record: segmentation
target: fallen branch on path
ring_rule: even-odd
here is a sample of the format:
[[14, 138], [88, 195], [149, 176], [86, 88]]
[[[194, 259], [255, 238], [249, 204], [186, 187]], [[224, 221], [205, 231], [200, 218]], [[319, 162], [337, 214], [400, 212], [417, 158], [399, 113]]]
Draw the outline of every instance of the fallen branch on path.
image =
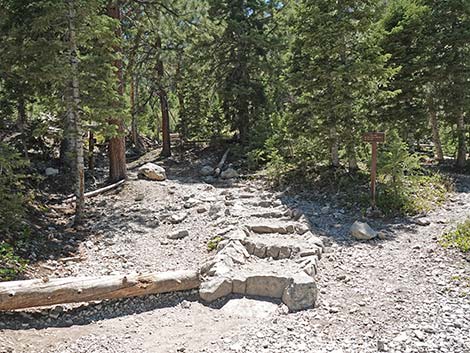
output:
[[158, 273], [122, 275], [95, 277], [75, 277], [52, 279], [16, 281], [0, 283], [0, 310], [13, 310], [25, 308], [79, 302], [132, 297], [153, 294], [196, 289], [201, 285], [198, 271], [173, 271]]
[[[93, 191], [88, 192], [84, 194], [85, 198], [93, 197], [104, 193], [115, 189], [122, 185], [127, 181], [125, 180], [121, 180], [116, 183], [107, 186]], [[68, 203], [76, 201], [76, 196], [70, 196], [63, 200], [62, 199], [62, 203]]]
[[224, 154], [221, 160], [220, 161], [217, 165], [214, 172], [214, 176], [217, 177], [221, 174], [222, 169], [225, 163], [229, 153], [230, 149], [227, 149]]

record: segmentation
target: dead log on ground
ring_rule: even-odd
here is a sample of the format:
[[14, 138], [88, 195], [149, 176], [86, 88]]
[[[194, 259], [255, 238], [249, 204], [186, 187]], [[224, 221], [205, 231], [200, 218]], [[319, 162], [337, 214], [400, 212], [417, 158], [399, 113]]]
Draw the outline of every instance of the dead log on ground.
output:
[[[93, 197], [104, 193], [113, 190], [117, 188], [126, 182], [126, 180], [121, 180], [116, 183], [107, 186], [93, 191], [88, 192], [84, 194], [85, 198]], [[68, 203], [73, 202], [77, 199], [76, 198], [75, 196], [70, 196], [63, 200], [62, 199], [62, 203]]]
[[216, 167], [214, 173], [215, 177], [218, 177], [221, 173], [223, 167], [225, 163], [229, 153], [230, 149], [227, 149], [224, 154], [222, 158]]
[[142, 274], [120, 275], [97, 277], [75, 277], [44, 280], [32, 280], [5, 282], [0, 283], [0, 310], [12, 310], [33, 307], [79, 302], [86, 302], [99, 300], [123, 298], [178, 291], [184, 291], [199, 288], [200, 284], [199, 272], [195, 271], [176, 271], [170, 272]]

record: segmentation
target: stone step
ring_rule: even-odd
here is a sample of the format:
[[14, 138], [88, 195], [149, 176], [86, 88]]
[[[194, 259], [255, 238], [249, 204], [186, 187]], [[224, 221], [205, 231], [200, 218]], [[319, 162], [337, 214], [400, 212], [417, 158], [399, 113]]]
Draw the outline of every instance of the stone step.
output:
[[255, 261], [250, 261], [242, 265], [238, 265], [222, 276], [214, 276], [203, 282], [200, 289], [200, 296], [202, 300], [210, 302], [231, 294], [237, 294], [280, 299], [288, 306], [289, 310], [294, 311], [307, 309], [314, 306], [317, 296], [317, 289], [313, 277], [304, 272], [301, 264], [289, 260], [277, 261], [270, 261], [258, 259]]
[[200, 297], [205, 301], [210, 302], [233, 293], [251, 296], [256, 296], [281, 299], [288, 306], [291, 311], [302, 310], [313, 306], [318, 295], [313, 277], [316, 273], [318, 257], [316, 249], [299, 251], [295, 258], [274, 260], [270, 258], [261, 258], [251, 255], [247, 249], [242, 243], [243, 239], [249, 238], [242, 232], [233, 235], [242, 239], [228, 239], [220, 243], [215, 257], [202, 266], [201, 273], [204, 279], [200, 289]]

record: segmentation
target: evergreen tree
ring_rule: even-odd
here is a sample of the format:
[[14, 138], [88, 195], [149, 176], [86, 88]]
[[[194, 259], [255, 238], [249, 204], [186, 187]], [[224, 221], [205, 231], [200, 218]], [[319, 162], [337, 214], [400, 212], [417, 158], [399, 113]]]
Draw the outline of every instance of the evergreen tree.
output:
[[[383, 53], [378, 44], [378, 33], [375, 23], [378, 18], [376, 1], [343, 0], [334, 2], [323, 0], [314, 2], [306, 1], [298, 1], [293, 23], [295, 39], [292, 50], [292, 62], [290, 81], [295, 99], [293, 106], [293, 124], [291, 128], [301, 135], [309, 134], [329, 143], [330, 164], [339, 167], [339, 145], [343, 143], [351, 171], [357, 169], [356, 150], [358, 140], [376, 114], [378, 104], [388, 95], [387, 84], [394, 71], [386, 67], [388, 56]], [[311, 151], [320, 155], [322, 151]]]
[[232, 129], [237, 130], [241, 141], [245, 143], [249, 142], [249, 132], [257, 119], [261, 119], [265, 116], [267, 103], [266, 90], [263, 75], [270, 71], [268, 57], [270, 51], [272, 47], [272, 42], [268, 32], [271, 26], [273, 9], [280, 5], [278, 1], [251, 0], [219, 1], [209, 0], [209, 16], [214, 17], [215, 27], [212, 33], [214, 38], [210, 46], [208, 61], [210, 66], [214, 73], [216, 89], [220, 98], [225, 119]]

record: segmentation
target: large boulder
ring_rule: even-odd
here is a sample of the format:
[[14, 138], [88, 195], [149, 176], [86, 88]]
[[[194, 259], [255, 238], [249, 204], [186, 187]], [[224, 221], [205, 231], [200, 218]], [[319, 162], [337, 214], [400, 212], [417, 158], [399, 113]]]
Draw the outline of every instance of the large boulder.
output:
[[207, 166], [203, 166], [200, 170], [200, 175], [203, 176], [209, 176], [213, 174], [214, 174], [214, 168], [210, 166], [206, 165]]
[[296, 311], [308, 309], [313, 307], [316, 301], [318, 293], [316, 285], [314, 279], [310, 276], [304, 273], [299, 273], [293, 276], [292, 281], [285, 289], [282, 296], [282, 300], [284, 304], [286, 304], [290, 311]]
[[199, 292], [201, 299], [207, 302], [211, 302], [215, 300], [228, 295], [232, 293], [232, 284], [230, 280], [226, 278], [222, 277], [216, 277], [202, 283]]
[[363, 223], [356, 221], [351, 227], [350, 231], [352, 236], [353, 237], [358, 240], [369, 240], [373, 239], [377, 237], [378, 233], [370, 227], [367, 223]]
[[153, 163], [147, 163], [138, 169], [138, 174], [139, 178], [144, 178], [150, 180], [158, 181], [162, 181], [166, 180], [166, 173], [164, 168]]

